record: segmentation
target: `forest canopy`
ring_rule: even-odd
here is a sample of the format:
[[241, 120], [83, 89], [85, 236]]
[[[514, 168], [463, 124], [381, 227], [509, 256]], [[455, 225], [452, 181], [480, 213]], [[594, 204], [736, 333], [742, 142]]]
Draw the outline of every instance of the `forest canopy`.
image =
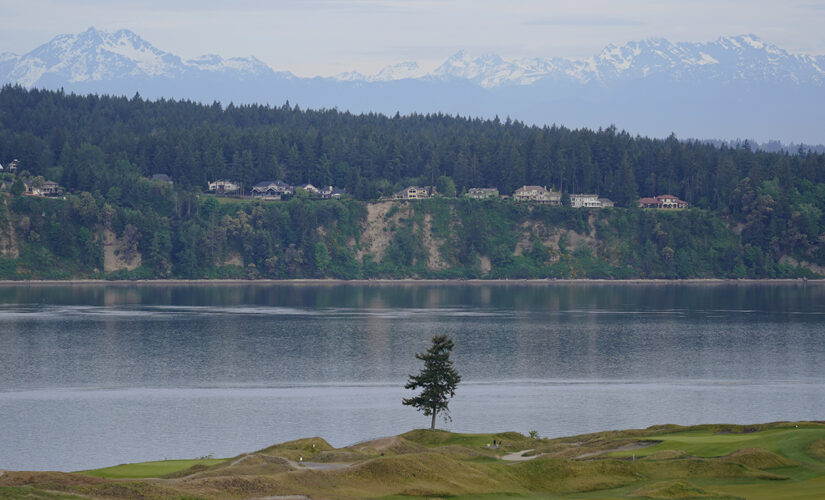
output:
[[[794, 154], [753, 151], [746, 142], [736, 147], [716, 146], [698, 141], [636, 137], [612, 127], [596, 130], [530, 126], [508, 119], [483, 120], [435, 114], [402, 116], [358, 115], [336, 110], [304, 110], [286, 103], [281, 106], [202, 104], [197, 102], [87, 95], [5, 86], [0, 91], [0, 164], [16, 159], [24, 175], [59, 182], [72, 203], [51, 214], [32, 199], [11, 203], [1, 215], [19, 225], [25, 215], [29, 231], [45, 218], [33, 246], [52, 252], [58, 248], [42, 232], [55, 232], [53, 223], [87, 228], [88, 235], [73, 230], [74, 247], [99, 243], [102, 227], [127, 240], [143, 258], [141, 268], [150, 276], [210, 276], [217, 260], [205, 259], [198, 238], [207, 238], [213, 255], [241, 252], [244, 272], [253, 263], [256, 275], [265, 275], [267, 258], [274, 276], [364, 276], [394, 274], [356, 249], [367, 208], [358, 202], [280, 202], [279, 207], [220, 202], [201, 196], [210, 180], [229, 179], [250, 186], [259, 181], [283, 179], [291, 184], [333, 185], [345, 188], [355, 200], [373, 201], [410, 184], [454, 186], [458, 195], [473, 187], [496, 187], [504, 195], [523, 185], [539, 185], [570, 193], [596, 193], [635, 213], [638, 197], [672, 194], [688, 202], [692, 208], [679, 216], [607, 213], [588, 219], [563, 208], [548, 209], [562, 226], [580, 226], [594, 233], [604, 218], [601, 235], [611, 235], [615, 224], [629, 224], [628, 233], [614, 236], [623, 242], [639, 229], [656, 250], [656, 258], [671, 267], [690, 244], [667, 241], [675, 232], [697, 241], [709, 235], [689, 232], [708, 230], [728, 243], [731, 268], [723, 272], [756, 276], [788, 275], [787, 258], [825, 266], [825, 155], [802, 151]], [[516, 235], [492, 249], [490, 241], [471, 243], [475, 235], [463, 232], [472, 224], [521, 223], [533, 213], [496, 204], [498, 209], [485, 209], [490, 221], [476, 221], [477, 215], [457, 201], [452, 203], [453, 222], [432, 230], [461, 240], [446, 260], [445, 268], [485, 270], [488, 257], [494, 261], [488, 276], [496, 275], [496, 255], [520, 253]], [[414, 217], [436, 217], [440, 208], [419, 208], [392, 230], [404, 255], [388, 253], [381, 259], [400, 258], [394, 267], [402, 276], [423, 258], [413, 244], [422, 226]], [[601, 257], [593, 245], [591, 258], [622, 271], [606, 274], [639, 276], [642, 259], [622, 264], [609, 247]], [[559, 263], [559, 255], [542, 260], [543, 250], [537, 249], [529, 276], [549, 276], [541, 266]], [[316, 234], [321, 220], [338, 225], [337, 244]], [[172, 186], [148, 180], [154, 174], [167, 174], [175, 181]], [[705, 260], [715, 276], [721, 268], [716, 253]], [[300, 264], [286, 265], [289, 248], [301, 253]], [[706, 271], [672, 270], [653, 274], [704, 275]], [[72, 271], [87, 275], [100, 266], [90, 265]], [[17, 271], [37, 267], [5, 264]], [[226, 242], [209, 231], [227, 232]], [[89, 259], [101, 253], [76, 251]], [[644, 245], [633, 252], [653, 252]]]

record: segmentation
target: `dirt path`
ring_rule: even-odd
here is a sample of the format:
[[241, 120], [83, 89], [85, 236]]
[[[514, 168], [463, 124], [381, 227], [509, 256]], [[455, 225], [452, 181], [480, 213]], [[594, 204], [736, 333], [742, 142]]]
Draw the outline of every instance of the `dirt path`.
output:
[[352, 467], [355, 463], [329, 463], [307, 462], [294, 462], [290, 461], [290, 465], [298, 469], [321, 470], [332, 470], [345, 468]]

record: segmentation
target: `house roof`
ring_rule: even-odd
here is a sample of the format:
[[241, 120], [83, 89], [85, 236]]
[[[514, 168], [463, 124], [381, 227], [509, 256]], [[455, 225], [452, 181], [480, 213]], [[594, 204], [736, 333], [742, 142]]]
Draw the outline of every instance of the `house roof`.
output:
[[256, 183], [253, 187], [267, 187], [273, 185], [277, 186], [278, 187], [293, 187], [281, 180], [276, 180], [274, 181], [264, 181]]

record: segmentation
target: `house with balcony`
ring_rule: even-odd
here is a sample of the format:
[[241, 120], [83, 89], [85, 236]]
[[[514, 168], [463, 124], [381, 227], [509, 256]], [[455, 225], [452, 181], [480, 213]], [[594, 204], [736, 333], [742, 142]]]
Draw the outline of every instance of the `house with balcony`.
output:
[[683, 209], [688, 207], [688, 203], [672, 195], [658, 195], [660, 196], [652, 197], [640, 198], [638, 202], [639, 206], [643, 208], [670, 209]]
[[430, 198], [436, 194], [435, 187], [429, 186], [420, 187], [416, 186], [410, 186], [393, 194], [393, 199], [402, 199], [409, 200]]
[[252, 188], [251, 193], [253, 197], [258, 198], [272, 200], [280, 200], [284, 195], [293, 194], [295, 189], [290, 185], [281, 180], [276, 180], [274, 181], [265, 181], [255, 184]]
[[528, 202], [546, 204], [557, 205], [561, 205], [561, 197], [560, 193], [545, 188], [547, 187], [537, 186], [529, 186], [525, 185], [515, 191], [512, 198], [517, 202]]
[[208, 183], [208, 187], [209, 191], [214, 193], [221, 194], [235, 193], [239, 192], [241, 188], [240, 183], [235, 182], [227, 180], [219, 180]]
[[465, 195], [466, 197], [476, 199], [495, 199], [499, 198], [499, 192], [497, 188], [470, 188]]

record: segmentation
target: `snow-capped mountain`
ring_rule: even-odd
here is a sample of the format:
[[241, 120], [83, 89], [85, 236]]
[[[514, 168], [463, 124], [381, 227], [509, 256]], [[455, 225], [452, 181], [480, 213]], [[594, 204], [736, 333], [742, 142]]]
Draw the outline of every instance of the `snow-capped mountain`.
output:
[[273, 73], [272, 69], [254, 57], [224, 59], [216, 55], [209, 55], [184, 62], [176, 55], [160, 50], [129, 30], [119, 30], [113, 33], [90, 28], [77, 35], [66, 34], [57, 36], [49, 42], [21, 56], [8, 53], [0, 54], [0, 70], [4, 70], [0, 76], [4, 81], [18, 83], [24, 86], [46, 86], [59, 82], [73, 83], [124, 80], [131, 78], [166, 79], [179, 79], [188, 74], [204, 72], [215, 73], [232, 73], [245, 78]]
[[661, 38], [632, 42], [622, 45], [608, 45], [599, 53], [587, 59], [540, 58], [505, 60], [494, 54], [473, 57], [461, 50], [432, 72], [431, 76], [442, 79], [458, 79], [469, 80], [486, 88], [508, 85], [530, 85], [540, 80], [566, 81], [583, 83], [641, 79], [653, 76], [662, 76], [674, 81], [705, 79], [723, 80], [778, 81], [822, 84], [825, 80], [825, 68], [822, 57], [791, 54], [752, 35], [743, 35], [734, 37], [723, 37], [709, 43], [673, 43]]
[[186, 60], [158, 48], [126, 29], [111, 33], [91, 28], [80, 34], [59, 36], [25, 54], [0, 53], [0, 82], [26, 86], [131, 96], [137, 92], [148, 98], [183, 98], [206, 102], [283, 104], [286, 100], [303, 108], [336, 108], [353, 112], [412, 113], [438, 112], [482, 117], [505, 116], [540, 125], [555, 123], [575, 127], [598, 127], [614, 124], [631, 132], [663, 137], [672, 132], [689, 137], [780, 139], [789, 142], [825, 143], [820, 117], [825, 116], [825, 57], [790, 53], [753, 35], [722, 37], [707, 43], [672, 42], [659, 38], [609, 45], [587, 59], [569, 59], [556, 57], [507, 59], [495, 54], [474, 55], [460, 50], [430, 72], [411, 61], [391, 65], [369, 76], [355, 71], [331, 77], [299, 78], [288, 72], [277, 72], [256, 58], [226, 58], [212, 54]]
[[356, 71], [352, 71], [339, 74], [334, 77], [335, 80], [344, 81], [383, 82], [395, 81], [397, 80], [421, 78], [428, 74], [419, 66], [417, 62], [409, 61], [403, 62], [387, 66], [374, 75], [365, 75]]

